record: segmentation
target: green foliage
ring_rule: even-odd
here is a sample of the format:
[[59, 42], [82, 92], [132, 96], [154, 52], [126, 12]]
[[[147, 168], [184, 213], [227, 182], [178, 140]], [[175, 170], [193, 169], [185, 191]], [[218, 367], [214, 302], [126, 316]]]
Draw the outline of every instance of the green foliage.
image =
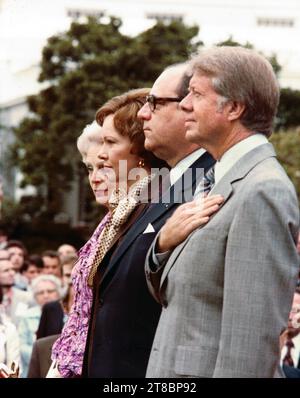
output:
[[167, 25], [161, 23], [135, 37], [129, 37], [120, 33], [121, 20], [112, 17], [108, 23], [102, 23], [91, 17], [86, 24], [74, 22], [67, 32], [50, 37], [42, 53], [41, 70], [39, 81], [46, 83], [47, 87], [38, 94], [28, 98], [28, 104], [31, 114], [21, 122], [15, 130], [16, 142], [12, 150], [13, 159], [24, 175], [23, 186], [31, 184], [36, 187], [40, 196], [40, 208], [44, 209], [42, 214], [51, 220], [60, 211], [62, 194], [69, 189], [80, 162], [76, 147], [76, 140], [85, 125], [93, 120], [96, 110], [111, 97], [133, 88], [151, 86], [156, 78], [167, 65], [186, 60], [191, 53], [195, 52], [201, 43], [193, 41], [198, 32], [198, 27], [188, 27], [179, 22], [173, 22]]
[[294, 127], [300, 126], [300, 111], [299, 113], [300, 105], [300, 90], [293, 90], [289, 88], [281, 89], [281, 95], [279, 107], [278, 112], [278, 116], [276, 122], [276, 130], [282, 129], [287, 127], [292, 128], [296, 128]]
[[234, 46], [232, 47], [240, 46], [251, 49], [253, 49], [253, 45], [249, 42], [248, 41], [244, 44], [242, 44], [234, 40], [232, 36], [228, 36], [230, 37], [224, 41], [217, 43], [217, 46]]
[[286, 171], [293, 183], [296, 189], [298, 197], [300, 204], [300, 130], [281, 131], [271, 136], [271, 141], [275, 148], [279, 162], [280, 162]]
[[[30, 184], [36, 186], [38, 194], [36, 198], [24, 198], [20, 209], [32, 219], [39, 218], [51, 220], [61, 211], [63, 195], [70, 187], [75, 175], [79, 174], [81, 160], [76, 147], [76, 140], [85, 125], [93, 121], [96, 110], [105, 102], [112, 97], [130, 89], [151, 86], [156, 78], [166, 66], [178, 62], [184, 61], [203, 44], [196, 39], [199, 30], [197, 26], [187, 26], [178, 21], [167, 24], [160, 23], [133, 38], [120, 33], [121, 20], [112, 17], [107, 24], [90, 17], [87, 23], [72, 23], [68, 31], [49, 38], [42, 52], [41, 69], [39, 80], [45, 84], [45, 88], [38, 94], [28, 98], [29, 114], [15, 130], [16, 142], [12, 149], [12, 158], [15, 165], [20, 168], [24, 176], [22, 187]], [[277, 122], [277, 128], [300, 125], [298, 111], [300, 103], [300, 93], [286, 88], [282, 93]], [[280, 67], [274, 54], [270, 59], [276, 73], [280, 72]], [[218, 45], [240, 45], [231, 38]], [[245, 43], [246, 47], [252, 48], [251, 43]], [[89, 205], [92, 214], [96, 211]]]

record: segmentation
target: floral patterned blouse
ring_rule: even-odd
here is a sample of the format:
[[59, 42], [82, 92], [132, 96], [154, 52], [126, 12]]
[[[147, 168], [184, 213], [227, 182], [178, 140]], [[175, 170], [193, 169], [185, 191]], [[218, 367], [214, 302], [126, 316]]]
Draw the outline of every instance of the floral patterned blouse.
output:
[[56, 362], [60, 373], [62, 377], [67, 378], [75, 377], [81, 375], [89, 322], [93, 298], [92, 289], [87, 285], [87, 280], [93, 260], [97, 247], [97, 241], [109, 217], [106, 215], [100, 223], [89, 240], [80, 250], [78, 254], [79, 258], [72, 272], [72, 280], [74, 292], [74, 301], [67, 321], [58, 340], [54, 344], [52, 350], [52, 360]]

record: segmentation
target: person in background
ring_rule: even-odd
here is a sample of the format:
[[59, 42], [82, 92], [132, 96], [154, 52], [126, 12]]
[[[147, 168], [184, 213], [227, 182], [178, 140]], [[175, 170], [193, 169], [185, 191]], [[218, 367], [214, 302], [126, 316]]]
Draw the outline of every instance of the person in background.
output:
[[4, 250], [0, 250], [0, 285], [2, 288], [3, 293], [3, 297], [2, 304], [6, 314], [17, 327], [20, 317], [32, 304], [32, 294], [29, 292], [23, 291], [15, 287], [15, 271], [9, 255], [8, 251]]
[[27, 290], [27, 280], [21, 273], [21, 269], [28, 254], [27, 250], [23, 243], [21, 241], [15, 240], [9, 240], [6, 245], [5, 249], [9, 252], [11, 262], [12, 262], [15, 272], [15, 287], [20, 289], [23, 290]]
[[61, 261], [62, 261], [64, 257], [72, 255], [77, 255], [77, 251], [75, 247], [69, 244], [63, 244], [58, 247], [57, 252], [59, 256]]
[[67, 287], [71, 284], [72, 284], [71, 277], [72, 271], [78, 259], [78, 258], [77, 254], [73, 254], [65, 255], [62, 259], [62, 263], [61, 261], [62, 266], [63, 280], [63, 284], [66, 288]]
[[282, 369], [284, 373], [287, 378], [300, 378], [300, 288], [297, 286], [294, 296], [292, 307], [289, 315], [288, 326], [280, 336], [280, 341], [281, 355], [280, 362]]
[[57, 252], [52, 250], [48, 250], [44, 252], [43, 251], [42, 257], [44, 265], [42, 272], [43, 274], [52, 275], [56, 276], [58, 278], [62, 278], [62, 272], [60, 258]]
[[26, 377], [27, 375], [29, 362], [31, 355], [33, 344], [36, 339], [36, 335], [41, 315], [42, 307], [47, 303], [51, 301], [57, 300], [61, 297], [62, 291], [62, 287], [61, 280], [53, 275], [40, 275], [32, 281], [31, 287], [35, 302], [35, 306], [32, 307], [25, 311], [20, 321], [18, 326], [21, 348], [21, 377]]
[[37, 339], [43, 338], [52, 335], [61, 333], [63, 327], [67, 320], [73, 303], [74, 295], [71, 277], [72, 270], [77, 260], [77, 256], [73, 254], [63, 257], [62, 263], [63, 277], [63, 295], [61, 300], [53, 301], [47, 303], [43, 306], [39, 326], [37, 332]]
[[25, 276], [28, 282], [28, 288], [30, 288], [31, 283], [33, 279], [34, 279], [41, 274], [44, 266], [44, 263], [42, 257], [38, 255], [35, 254], [28, 257], [28, 260], [25, 260], [23, 265], [20, 271], [23, 276]]
[[16, 327], [10, 320], [7, 316], [4, 309], [2, 305], [3, 297], [3, 290], [1, 285], [0, 288], [0, 364], [4, 363], [6, 365], [10, 368], [13, 362], [20, 363], [20, 343], [18, 333]]

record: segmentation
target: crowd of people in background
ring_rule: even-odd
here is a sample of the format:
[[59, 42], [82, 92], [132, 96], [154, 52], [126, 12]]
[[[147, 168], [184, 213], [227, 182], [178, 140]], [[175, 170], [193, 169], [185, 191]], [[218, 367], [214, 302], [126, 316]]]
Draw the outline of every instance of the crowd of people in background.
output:
[[[300, 255], [299, 206], [294, 187], [277, 160], [273, 147], [268, 141], [279, 102], [279, 90], [275, 74], [269, 62], [253, 50], [237, 47], [218, 47], [203, 50], [190, 61], [166, 68], [150, 88], [132, 90], [112, 98], [98, 109], [95, 120], [85, 128], [77, 143], [97, 203], [106, 207], [107, 212], [86, 244], [79, 250], [64, 242], [55, 250], [47, 250], [42, 253], [29, 253], [21, 241], [10, 240], [4, 230], [0, 230], [0, 362], [9, 367], [13, 363], [20, 363], [21, 377], [85, 378], [158, 377], [300, 377]], [[162, 177], [154, 171], [168, 170]]]
[[[72, 291], [71, 272], [77, 260], [77, 249], [70, 244], [61, 244], [56, 251], [50, 249], [39, 254], [30, 254], [23, 243], [18, 240], [10, 240], [3, 227], [0, 232], [1, 237], [0, 262], [0, 362], [10, 367], [13, 362], [20, 364], [20, 377], [45, 377], [46, 373], [42, 374], [33, 373], [34, 362], [31, 366], [31, 359], [33, 347], [37, 339], [60, 334], [68, 316], [72, 303], [73, 295]], [[50, 362], [50, 349], [47, 357]]]

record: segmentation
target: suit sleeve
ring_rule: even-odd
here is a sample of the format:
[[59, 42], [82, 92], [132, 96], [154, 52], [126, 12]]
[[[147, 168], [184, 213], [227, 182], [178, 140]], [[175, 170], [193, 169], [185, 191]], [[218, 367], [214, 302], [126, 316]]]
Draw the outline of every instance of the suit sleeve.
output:
[[244, 193], [231, 224], [226, 245], [222, 318], [221, 331], [214, 377], [239, 377], [266, 378], [273, 377], [279, 358], [279, 336], [282, 329], [286, 326], [298, 272], [298, 257], [295, 243], [299, 225], [299, 211], [296, 196], [291, 185], [278, 180], [257, 183]]
[[159, 234], [158, 234], [151, 245], [146, 257], [145, 265], [145, 269], [147, 284], [150, 292], [157, 302], [161, 303], [161, 299], [159, 294], [161, 277], [165, 266], [171, 253], [172, 252], [167, 252], [159, 255], [159, 256], [156, 255], [155, 250], [156, 245]]

